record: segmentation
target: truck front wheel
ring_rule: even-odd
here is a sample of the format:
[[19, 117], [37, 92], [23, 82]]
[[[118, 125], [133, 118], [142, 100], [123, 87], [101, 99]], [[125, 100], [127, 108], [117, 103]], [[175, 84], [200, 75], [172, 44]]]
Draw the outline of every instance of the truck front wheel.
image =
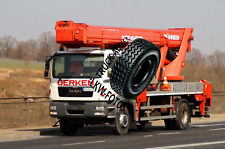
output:
[[117, 115], [114, 121], [114, 125], [112, 131], [113, 129], [114, 134], [120, 135], [124, 135], [127, 134], [128, 130], [129, 130], [130, 120], [130, 116], [127, 108], [125, 107], [123, 108], [121, 108], [117, 114]]
[[78, 127], [71, 124], [70, 124], [68, 119], [60, 119], [60, 128], [63, 134], [67, 136], [71, 136], [76, 134], [78, 130]]

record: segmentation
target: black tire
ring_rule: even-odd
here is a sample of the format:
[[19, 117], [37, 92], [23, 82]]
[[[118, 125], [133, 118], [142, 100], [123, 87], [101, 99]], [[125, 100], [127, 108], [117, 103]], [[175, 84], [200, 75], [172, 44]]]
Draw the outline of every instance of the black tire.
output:
[[114, 134], [119, 135], [124, 135], [128, 133], [126, 132], [128, 132], [131, 121], [131, 119], [127, 108], [125, 107], [121, 109], [120, 109], [118, 113], [117, 114], [116, 118], [115, 118], [114, 122], [113, 126], [114, 125], [112, 129]]
[[171, 130], [175, 129], [175, 123], [174, 119], [165, 119], [164, 122], [166, 129]]
[[140, 122], [140, 125], [137, 125], [137, 130], [142, 131], [144, 130], [145, 126], [147, 123], [148, 122]]
[[129, 99], [134, 99], [144, 91], [151, 81], [156, 73], [159, 65], [161, 56], [160, 51], [160, 50], [157, 46], [150, 42], [144, 39], [135, 39], [132, 43], [128, 44], [124, 49], [120, 56], [117, 60], [112, 70], [110, 78], [110, 84], [112, 89], [118, 94], [124, 98]]
[[71, 136], [76, 134], [78, 130], [78, 127], [76, 126], [74, 126], [70, 124], [68, 119], [60, 119], [60, 128], [63, 134], [67, 136]]
[[190, 109], [187, 101], [186, 100], [182, 100], [178, 103], [177, 107], [177, 111], [176, 113], [177, 117], [174, 121], [174, 128], [179, 130], [183, 130], [188, 128], [189, 126], [189, 125], [191, 118], [190, 113]]

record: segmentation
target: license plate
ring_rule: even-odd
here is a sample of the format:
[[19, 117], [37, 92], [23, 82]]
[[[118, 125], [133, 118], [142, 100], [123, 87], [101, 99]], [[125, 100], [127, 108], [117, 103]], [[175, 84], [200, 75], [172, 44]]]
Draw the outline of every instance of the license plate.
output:
[[94, 91], [94, 89], [92, 88], [82, 88], [82, 91], [86, 91], [91, 92], [89, 91]]

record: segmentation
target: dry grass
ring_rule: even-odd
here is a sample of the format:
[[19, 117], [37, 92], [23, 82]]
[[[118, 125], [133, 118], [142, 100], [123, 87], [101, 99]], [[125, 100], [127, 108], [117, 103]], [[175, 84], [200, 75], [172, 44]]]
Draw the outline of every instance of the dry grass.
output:
[[17, 60], [1, 59], [0, 62], [0, 98], [22, 97], [31, 96], [48, 96], [48, 94], [49, 80], [45, 80], [43, 77], [44, 68], [44, 63], [36, 62], [26, 62]]
[[[36, 62], [32, 62], [17, 60], [4, 59], [0, 59], [0, 98], [14, 98], [14, 97], [18, 98], [30, 96], [35, 97], [48, 96], [49, 80], [45, 80], [43, 77], [44, 67], [44, 63]], [[28, 121], [30, 125], [49, 124], [55, 121], [52, 117], [51, 119], [48, 112], [49, 104], [49, 100], [35, 102], [37, 101], [27, 103], [21, 100], [0, 100], [0, 128], [4, 128], [24, 126]], [[26, 111], [27, 107], [30, 110]]]

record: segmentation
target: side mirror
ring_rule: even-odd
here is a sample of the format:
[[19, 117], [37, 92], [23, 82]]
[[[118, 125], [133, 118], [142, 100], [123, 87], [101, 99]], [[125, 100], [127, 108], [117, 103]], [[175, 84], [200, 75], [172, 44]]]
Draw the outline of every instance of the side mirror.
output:
[[47, 79], [48, 77], [48, 71], [45, 70], [44, 74], [44, 78]]
[[47, 79], [48, 79], [48, 75], [49, 71], [50, 62], [53, 58], [53, 56], [50, 56], [50, 57], [46, 59], [45, 66], [44, 78]]

